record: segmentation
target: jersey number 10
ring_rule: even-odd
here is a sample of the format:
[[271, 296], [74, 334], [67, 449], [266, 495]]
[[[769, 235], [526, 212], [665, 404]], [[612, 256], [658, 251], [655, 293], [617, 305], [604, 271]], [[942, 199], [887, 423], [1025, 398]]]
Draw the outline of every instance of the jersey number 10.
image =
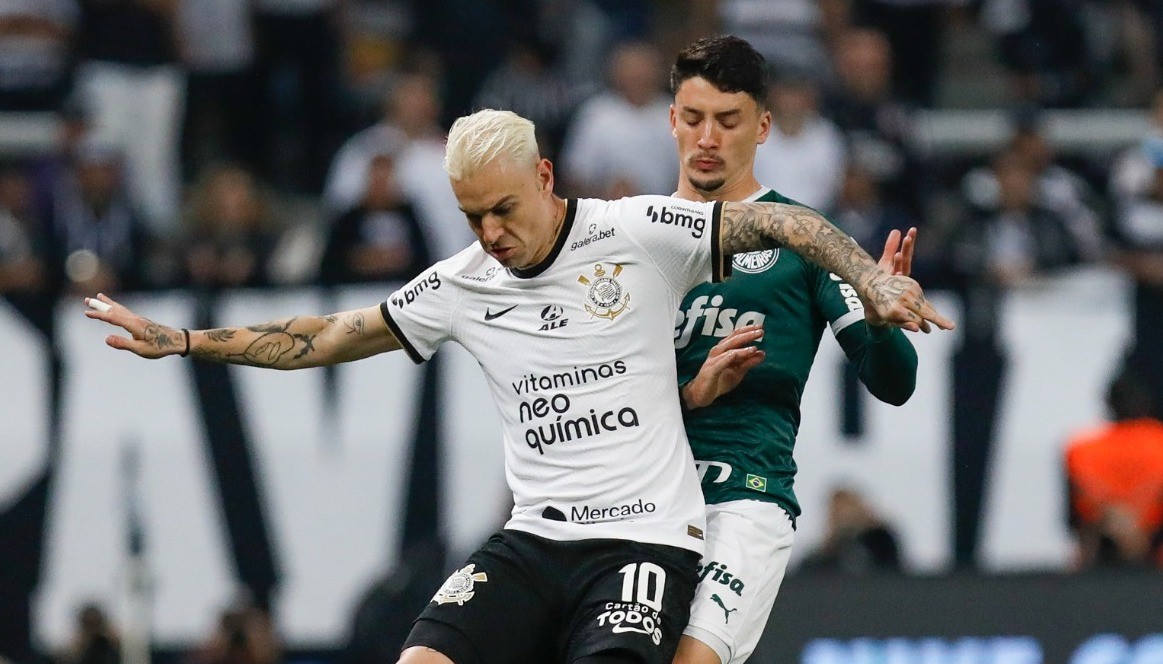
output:
[[653, 563], [645, 562], [643, 563], [632, 563], [625, 566], [618, 572], [623, 575], [622, 593], [621, 598], [623, 602], [636, 602], [651, 608], [658, 612], [662, 612], [662, 599], [664, 591], [666, 573], [664, 569]]

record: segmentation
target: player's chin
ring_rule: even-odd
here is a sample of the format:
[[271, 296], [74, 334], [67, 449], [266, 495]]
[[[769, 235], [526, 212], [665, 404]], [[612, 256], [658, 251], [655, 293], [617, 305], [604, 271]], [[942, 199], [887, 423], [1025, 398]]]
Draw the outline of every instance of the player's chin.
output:
[[722, 188], [725, 183], [725, 178], [718, 176], [700, 176], [696, 174], [692, 174], [688, 176], [688, 181], [696, 190], [704, 192], [714, 192]]

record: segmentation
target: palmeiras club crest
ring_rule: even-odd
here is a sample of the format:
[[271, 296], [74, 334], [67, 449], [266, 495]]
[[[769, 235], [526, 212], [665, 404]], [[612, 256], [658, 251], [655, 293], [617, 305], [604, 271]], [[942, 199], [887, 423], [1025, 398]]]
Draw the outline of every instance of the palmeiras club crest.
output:
[[630, 295], [617, 280], [623, 269], [620, 264], [615, 264], [610, 274], [601, 263], [595, 265], [592, 278], [581, 274], [578, 279], [579, 283], [588, 286], [587, 297], [585, 308], [592, 316], [601, 318], [614, 319], [629, 307]]
[[488, 582], [487, 573], [474, 573], [475, 564], [469, 564], [463, 568], [453, 573], [444, 583], [432, 599], [436, 604], [455, 603], [461, 606], [475, 595], [474, 584], [478, 582]]
[[735, 254], [732, 260], [733, 268], [741, 272], [749, 274], [756, 274], [764, 271], [771, 267], [779, 259], [779, 249], [770, 249], [753, 252], [748, 252]]

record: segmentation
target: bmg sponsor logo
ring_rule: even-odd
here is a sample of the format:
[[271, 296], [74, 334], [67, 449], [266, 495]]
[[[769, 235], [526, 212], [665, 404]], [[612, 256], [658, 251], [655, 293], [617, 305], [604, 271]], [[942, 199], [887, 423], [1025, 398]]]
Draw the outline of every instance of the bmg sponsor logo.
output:
[[432, 272], [426, 278], [404, 287], [391, 296], [392, 303], [401, 308], [415, 302], [424, 291], [440, 289], [441, 281], [439, 276], [436, 272]]
[[682, 209], [674, 210], [667, 206], [659, 206], [657, 210], [652, 204], [646, 211], [652, 223], [659, 223], [689, 230], [692, 236], [697, 239], [703, 236], [706, 224], [706, 218], [694, 211]]

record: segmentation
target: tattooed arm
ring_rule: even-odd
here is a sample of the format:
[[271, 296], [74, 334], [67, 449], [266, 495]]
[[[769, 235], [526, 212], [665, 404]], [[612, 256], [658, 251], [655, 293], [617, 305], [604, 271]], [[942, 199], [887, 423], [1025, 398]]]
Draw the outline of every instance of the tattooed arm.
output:
[[[244, 327], [189, 330], [189, 355], [209, 361], [287, 370], [330, 365], [365, 358], [402, 347], [385, 323], [377, 306], [324, 316], [301, 316]], [[125, 329], [133, 336], [110, 335], [105, 341], [109, 346], [152, 359], [181, 354], [186, 350], [186, 337], [182, 329], [162, 325], [141, 317], [104, 295], [98, 295], [97, 299], [112, 306], [108, 312], [90, 310], [85, 312], [88, 317], [104, 321]]]
[[887, 324], [914, 331], [930, 331], [930, 321], [943, 329], [952, 329], [954, 323], [939, 314], [925, 298], [919, 284], [910, 277], [888, 273], [852, 239], [810, 208], [786, 204], [725, 202], [723, 206], [720, 234], [721, 250], [725, 255], [784, 247], [840, 277], [855, 288], [867, 307], [871, 307], [877, 316]]

